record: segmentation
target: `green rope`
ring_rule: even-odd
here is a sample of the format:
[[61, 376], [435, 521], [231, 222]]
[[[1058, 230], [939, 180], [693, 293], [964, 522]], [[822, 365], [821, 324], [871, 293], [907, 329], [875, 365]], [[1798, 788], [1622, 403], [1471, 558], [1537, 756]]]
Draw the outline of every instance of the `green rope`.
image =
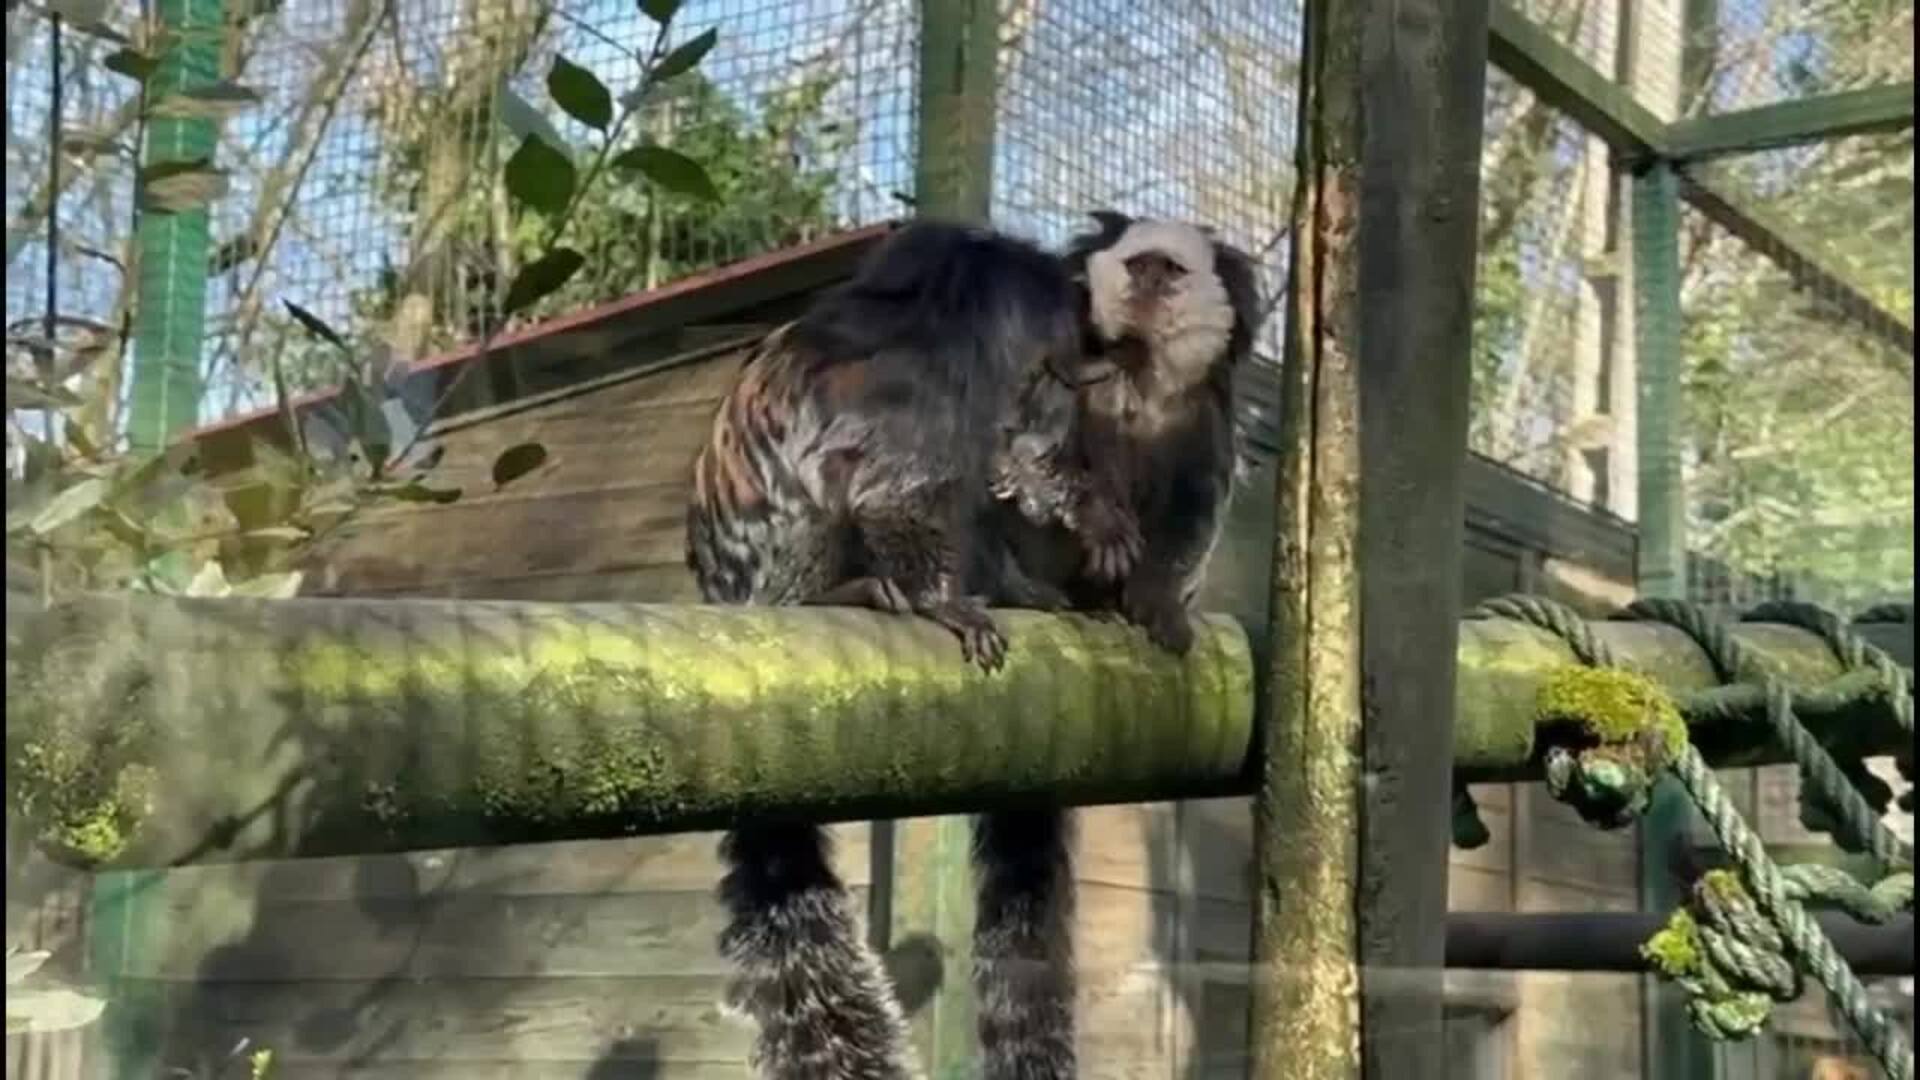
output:
[[[1868, 992], [1801, 902], [1790, 893], [1787, 880], [1768, 855], [1759, 836], [1740, 817], [1709, 765], [1689, 743], [1674, 767], [1675, 773], [1737, 867], [1742, 881], [1760, 910], [1785, 939], [1802, 969], [1812, 974], [1892, 1080], [1914, 1080], [1914, 1056], [1898, 1026], [1872, 1002]], [[1773, 697], [1777, 708], [1787, 709], [1788, 698], [1783, 692]], [[1757, 943], [1752, 939], [1741, 939], [1749, 946]]]
[[1700, 1030], [1715, 1040], [1736, 1040], [1756, 1034], [1768, 1021], [1774, 1003], [1796, 1000], [1802, 992], [1801, 975], [1787, 955], [1787, 941], [1758, 908], [1736, 877], [1724, 871], [1711, 871], [1693, 885], [1684, 904], [1675, 910], [1665, 927], [1642, 947], [1642, 954], [1662, 974], [1685, 990], [1689, 1016]]
[[1743, 616], [1743, 621], [1780, 623], [1799, 627], [1822, 637], [1847, 671], [1868, 670], [1879, 676], [1893, 690], [1892, 701], [1896, 723], [1911, 737], [1915, 732], [1915, 706], [1911, 673], [1881, 649], [1852, 631], [1838, 615], [1814, 605], [1796, 601], [1773, 601], [1761, 605]]
[[[1710, 874], [1694, 889], [1688, 905], [1643, 950], [1656, 967], [1687, 988], [1692, 1019], [1712, 1038], [1748, 1036], [1767, 1020], [1773, 1002], [1799, 996], [1799, 969], [1814, 975], [1892, 1080], [1913, 1080], [1913, 1054], [1899, 1029], [1874, 1002], [1802, 903], [1805, 899], [1831, 902], [1874, 922], [1912, 905], [1912, 874], [1894, 874], [1870, 889], [1847, 876], [1802, 866], [1781, 870], [1735, 808], [1697, 748], [1682, 737], [1667, 763], [1738, 868], [1739, 878]], [[1599, 746], [1565, 742], [1564, 725], [1556, 732], [1551, 708], [1542, 708], [1550, 787], [1589, 819], [1609, 823], [1634, 810], [1652, 779], [1619, 767], [1617, 755], [1595, 755], [1607, 746], [1664, 744], [1651, 736], [1666, 724], [1651, 707], [1638, 731], [1610, 721], [1602, 733], [1589, 724], [1584, 739], [1599, 737]], [[1911, 731], [1911, 678], [1892, 661], [1824, 612], [1806, 607], [1772, 609], [1779, 619], [1823, 635], [1847, 669], [1871, 671], [1875, 682], [1894, 688], [1890, 703], [1906, 705], [1902, 723]], [[1518, 596], [1495, 599], [1476, 608], [1473, 617], [1497, 616], [1526, 622], [1555, 633], [1587, 667], [1620, 668], [1612, 653], [1575, 611], [1546, 598]], [[1667, 622], [1686, 631], [1703, 648], [1724, 683], [1748, 669], [1747, 658], [1725, 628], [1691, 605], [1646, 600], [1620, 613], [1620, 618]], [[1767, 720], [1816, 783], [1832, 783], [1840, 769], [1810, 737], [1792, 714], [1792, 693], [1771, 672], [1761, 672]], [[1642, 691], [1638, 684], [1620, 684], [1610, 706]], [[1862, 828], [1863, 839], [1885, 846], [1871, 828]], [[1849, 805], [1836, 787], [1834, 805]], [[1773, 605], [1748, 617], [1760, 621]]]
[[[1836, 839], [1843, 835], [1852, 842], [1844, 847], [1869, 852], [1885, 872], [1912, 865], [1912, 847], [1887, 828], [1879, 812], [1865, 799], [1853, 778], [1796, 717], [1789, 701], [1788, 707], [1765, 710], [1775, 736], [1798, 765], [1804, 781], [1835, 820]], [[1712, 618], [1700, 606], [1676, 600], [1649, 598], [1633, 602], [1615, 618], [1666, 624], [1687, 633], [1706, 654], [1720, 683], [1737, 683], [1743, 674], [1757, 675], [1770, 699], [1784, 688], [1772, 666], [1752, 657], [1722, 621]], [[1902, 702], [1907, 706], [1906, 725], [1911, 725], [1911, 698], [1905, 688], [1911, 684], [1897, 664], [1891, 677], [1863, 651], [1857, 652], [1858, 662], [1850, 662], [1842, 652], [1842, 640], [1850, 650], [1856, 644], [1870, 648], [1836, 619], [1826, 620], [1818, 609], [1796, 610], [1793, 618], [1763, 619], [1751, 613], [1743, 621], [1778, 621], [1809, 628], [1816, 623], [1822, 628], [1812, 631], [1825, 638], [1848, 670], [1870, 670], [1877, 680], [1892, 690], [1889, 703], [1898, 717]], [[1775, 604], [1758, 610], [1772, 611]]]

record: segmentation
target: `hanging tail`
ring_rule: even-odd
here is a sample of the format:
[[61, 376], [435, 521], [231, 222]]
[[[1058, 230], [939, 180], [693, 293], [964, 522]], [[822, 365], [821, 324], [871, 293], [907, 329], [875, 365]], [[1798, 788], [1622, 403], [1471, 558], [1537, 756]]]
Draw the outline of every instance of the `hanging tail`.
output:
[[1075, 897], [1070, 862], [1072, 819], [1065, 810], [1050, 808], [985, 814], [975, 820], [974, 858], [977, 883], [974, 973], [984, 1080], [1068, 1080], [1075, 1075], [1074, 1016], [1075, 983], [1071, 939]]
[[830, 866], [830, 840], [817, 825], [754, 825], [727, 833], [720, 852], [729, 867], [718, 893], [731, 918], [720, 936], [720, 951], [736, 970], [727, 994], [729, 1004], [747, 1014], [758, 1026], [752, 1061], [765, 1080], [905, 1080], [910, 1074], [905, 1023], [884, 969], [862, 937], [849, 892]]

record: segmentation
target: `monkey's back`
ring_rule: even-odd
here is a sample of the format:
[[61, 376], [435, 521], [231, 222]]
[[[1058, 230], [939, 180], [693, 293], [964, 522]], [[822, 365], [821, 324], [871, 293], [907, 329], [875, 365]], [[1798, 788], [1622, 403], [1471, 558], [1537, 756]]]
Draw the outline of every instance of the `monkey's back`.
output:
[[688, 564], [709, 603], [797, 604], [852, 575], [860, 554], [849, 512], [891, 502], [984, 499], [986, 468], [1017, 396], [1043, 376], [1051, 359], [1072, 355], [1080, 337], [1072, 286], [1059, 262], [1030, 244], [985, 230], [923, 222], [894, 233], [848, 283], [825, 294], [799, 319], [771, 333], [749, 356], [738, 382], [717, 411], [709, 438], [696, 459], [688, 520]]

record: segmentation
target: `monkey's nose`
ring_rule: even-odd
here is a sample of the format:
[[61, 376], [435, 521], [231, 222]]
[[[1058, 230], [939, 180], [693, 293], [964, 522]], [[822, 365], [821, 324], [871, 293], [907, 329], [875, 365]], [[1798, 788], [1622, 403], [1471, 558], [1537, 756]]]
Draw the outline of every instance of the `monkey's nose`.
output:
[[1127, 259], [1125, 265], [1135, 292], [1144, 295], [1155, 295], [1163, 291], [1174, 277], [1174, 268], [1170, 260], [1155, 253], [1144, 253]]

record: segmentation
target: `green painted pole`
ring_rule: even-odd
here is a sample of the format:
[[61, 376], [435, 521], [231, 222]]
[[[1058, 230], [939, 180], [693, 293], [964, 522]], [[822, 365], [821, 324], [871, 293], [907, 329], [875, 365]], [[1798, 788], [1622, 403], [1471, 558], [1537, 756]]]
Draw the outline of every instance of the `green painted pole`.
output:
[[[1638, 507], [1637, 591], [1642, 597], [1686, 598], [1686, 506], [1681, 461], [1684, 430], [1684, 329], [1680, 298], [1679, 233], [1681, 224], [1678, 177], [1671, 163], [1659, 160], [1632, 177], [1632, 256], [1636, 311]], [[1668, 912], [1682, 900], [1673, 869], [1688, 843], [1692, 808], [1684, 789], [1670, 776], [1659, 780], [1641, 822], [1640, 902], [1644, 911]], [[1651, 1080], [1689, 1080], [1712, 1075], [1712, 1051], [1686, 1017], [1683, 992], [1650, 976], [1642, 984], [1643, 1051]]]
[[[909, 1018], [915, 1048], [930, 1080], [961, 1080], [977, 1073], [977, 1014], [972, 983], [972, 934], [976, 905], [971, 863], [971, 825], [965, 817], [950, 816], [902, 822], [875, 821], [873, 843], [893, 850], [887, 896], [877, 887], [870, 918], [886, 918], [888, 940], [896, 945], [914, 938], [936, 942], [942, 955], [941, 978], [925, 1005]], [[990, 219], [997, 96], [998, 12], [996, 0], [919, 0], [920, 29], [915, 208], [918, 217], [983, 224]]]
[[[208, 208], [169, 213], [142, 208], [136, 231], [137, 274], [126, 433], [134, 453], [155, 453], [199, 420], [211, 226]], [[122, 979], [121, 973], [138, 967], [130, 961], [155, 945], [165, 931], [163, 913], [154, 910], [161, 871], [101, 874], [92, 885], [88, 964], [108, 990], [109, 1007], [102, 1020], [102, 1034], [108, 1049], [109, 1075], [117, 1080], [145, 1080], [160, 1073], [165, 989], [150, 982]], [[146, 102], [149, 109], [172, 93], [219, 80], [225, 0], [158, 0], [154, 12], [168, 37], [158, 65], [147, 84]], [[172, 162], [214, 159], [219, 129], [211, 118], [153, 116], [147, 125], [143, 161], [146, 168]]]
[[[210, 214], [205, 207], [177, 213], [142, 211], [137, 232], [138, 274], [127, 433], [136, 452], [154, 452], [197, 422], [201, 395], [201, 363], [206, 324], [207, 273], [210, 245]], [[224, 0], [158, 0], [155, 11], [170, 40], [148, 85], [148, 101], [155, 104], [173, 92], [219, 80]], [[144, 165], [214, 158], [218, 131], [213, 119], [155, 116], [147, 127]]]
[[918, 214], [949, 220], [985, 222], [990, 214], [997, 97], [997, 8], [994, 0], [922, 0], [915, 201]]

